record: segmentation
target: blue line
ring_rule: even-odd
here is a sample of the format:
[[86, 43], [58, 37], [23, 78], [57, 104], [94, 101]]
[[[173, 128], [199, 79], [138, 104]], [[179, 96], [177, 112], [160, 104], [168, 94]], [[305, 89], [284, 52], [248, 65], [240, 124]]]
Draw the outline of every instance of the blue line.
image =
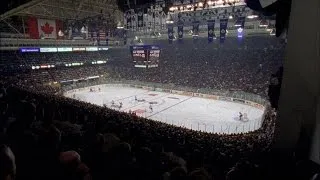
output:
[[146, 117], [147, 118], [148, 118], [162, 112], [172, 107], [182, 103], [194, 97], [192, 96], [184, 100], [170, 106], [166, 108], [162, 109], [162, 110], [155, 113]]
[[133, 106], [129, 107], [126, 108], [121, 111], [124, 111], [131, 108], [141, 105], [146, 104], [144, 103], [148, 103], [153, 100], [159, 99], [168, 95], [170, 94], [166, 94], [165, 92], [165, 94], [161, 96], [157, 96], [156, 98], [150, 99], [147, 101], [147, 100], [141, 103], [139, 103]]
[[149, 90], [144, 92], [136, 94], [135, 94], [131, 96], [126, 97], [115, 100], [113, 101], [115, 102], [121, 100], [122, 100], [135, 96], [143, 94], [150, 92]]

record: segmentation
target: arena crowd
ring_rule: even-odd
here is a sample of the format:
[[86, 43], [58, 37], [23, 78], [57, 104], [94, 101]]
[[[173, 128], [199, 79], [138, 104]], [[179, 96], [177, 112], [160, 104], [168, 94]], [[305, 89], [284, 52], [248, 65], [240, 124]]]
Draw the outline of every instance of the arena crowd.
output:
[[[109, 78], [137, 80], [147, 82], [169, 83], [180, 86], [207, 88], [229, 91], [243, 91], [255, 93], [267, 98], [268, 88], [271, 75], [281, 66], [281, 49], [229, 49], [219, 48], [214, 50], [207, 48], [199, 48], [196, 54], [193, 46], [188, 49], [183, 47], [173, 48], [169, 46], [163, 48], [159, 68], [141, 69], [133, 68], [129, 54], [120, 49], [112, 52], [115, 58], [108, 60], [107, 64], [101, 65], [87, 65], [76, 67], [67, 67], [39, 70], [10, 70], [2, 73], [0, 83], [0, 116], [1, 122], [0, 145], [0, 179], [49, 179], [88, 180], [92, 179], [105, 180], [126, 180], [130, 179], [143, 180], [215, 180], [298, 179], [305, 179], [316, 178], [317, 169], [311, 167], [310, 162], [302, 162], [296, 163], [297, 159], [292, 154], [288, 155], [278, 154], [272, 150], [272, 146], [276, 112], [271, 107], [267, 107], [264, 121], [262, 127], [257, 131], [246, 133], [229, 135], [204, 133], [170, 125], [68, 98], [62, 96], [62, 86], [71, 86], [75, 88], [84, 84], [88, 86], [101, 83]], [[71, 53], [65, 59], [76, 59], [85, 61], [90, 60]], [[85, 78], [99, 75], [101, 78], [88, 80]], [[88, 56], [85, 52], [82, 56]], [[60, 56], [58, 52], [56, 59]]]

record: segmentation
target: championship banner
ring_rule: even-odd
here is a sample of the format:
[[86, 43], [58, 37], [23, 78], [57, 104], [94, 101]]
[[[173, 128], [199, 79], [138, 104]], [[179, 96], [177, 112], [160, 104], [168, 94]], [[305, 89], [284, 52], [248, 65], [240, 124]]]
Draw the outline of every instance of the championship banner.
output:
[[160, 12], [159, 11], [155, 11], [154, 14], [154, 24], [155, 22], [154, 28], [155, 26], [155, 31], [160, 31], [161, 29], [160, 14]]
[[125, 45], [127, 44], [127, 32], [124, 28], [123, 33], [124, 46]]
[[154, 14], [152, 10], [150, 9], [148, 9], [147, 14], [147, 22], [146, 23], [148, 32], [149, 31], [151, 31], [154, 23], [153, 24], [154, 20]]
[[207, 21], [208, 31], [208, 43], [214, 42], [213, 41], [214, 36], [215, 38], [214, 30], [215, 24], [215, 20], [209, 20]]
[[220, 43], [224, 43], [226, 37], [226, 33], [228, 21], [228, 19], [220, 19]]
[[106, 34], [105, 30], [99, 30], [98, 35], [99, 39], [101, 40], [105, 40], [106, 38]]
[[110, 45], [109, 44], [110, 31], [109, 33], [109, 31], [107, 32], [106, 33], [106, 46]]
[[237, 32], [237, 36], [240, 43], [243, 37], [244, 31], [244, 29], [245, 17], [239, 17], [236, 23], [237, 27], [238, 27]]
[[97, 41], [99, 46], [101, 42], [105, 40], [106, 40], [106, 32], [103, 30], [99, 30], [97, 33]]
[[161, 22], [161, 30], [164, 30], [166, 25], [166, 13], [165, 15], [164, 11], [161, 12], [161, 17], [160, 22], [161, 20], [160, 24]]
[[169, 44], [172, 44], [174, 38], [173, 29], [173, 24], [168, 24], [168, 34]]
[[137, 27], [137, 19], [136, 21], [137, 18], [135, 13], [133, 9], [131, 11], [131, 29], [134, 31], [136, 31]]
[[141, 30], [142, 30], [143, 26], [143, 21], [144, 23], [143, 19], [144, 13], [143, 15], [143, 10], [139, 10], [138, 15], [137, 13], [138, 18], [137, 16], [138, 22], [138, 29]]
[[178, 38], [179, 42], [182, 42], [183, 40], [183, 22], [182, 21], [178, 21]]
[[193, 24], [193, 34], [192, 34], [194, 42], [198, 39], [199, 33], [199, 26], [200, 22], [198, 21], [194, 21]]
[[131, 29], [131, 11], [127, 11], [126, 14], [126, 15], [127, 29]]

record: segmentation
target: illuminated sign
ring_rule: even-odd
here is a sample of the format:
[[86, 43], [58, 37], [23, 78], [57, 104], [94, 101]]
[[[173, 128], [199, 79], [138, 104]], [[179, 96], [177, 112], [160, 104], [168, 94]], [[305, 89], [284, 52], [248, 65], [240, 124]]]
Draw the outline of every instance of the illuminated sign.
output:
[[20, 52], [22, 53], [29, 52], [38, 52], [41, 50], [38, 48], [20, 48]]
[[40, 52], [57, 52], [58, 51], [57, 48], [40, 48]]
[[57, 49], [59, 53], [60, 52], [68, 52], [72, 51], [72, 48], [70, 47], [62, 47]]
[[85, 51], [87, 49], [84, 47], [77, 47], [72, 49], [74, 51]]
[[98, 47], [86, 47], [86, 51], [98, 51]]
[[108, 48], [106, 47], [99, 47], [99, 51], [108, 50]]

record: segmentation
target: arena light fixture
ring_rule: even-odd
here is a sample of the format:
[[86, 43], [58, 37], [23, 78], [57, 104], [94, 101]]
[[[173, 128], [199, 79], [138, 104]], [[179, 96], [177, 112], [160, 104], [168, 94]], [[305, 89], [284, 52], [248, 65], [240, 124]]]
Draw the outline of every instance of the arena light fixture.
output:
[[84, 25], [81, 29], [81, 33], [85, 33], [83, 34], [87, 33], [87, 29]]
[[266, 31], [271, 32], [274, 27], [274, 25], [268, 24], [267, 28], [266, 26]]
[[268, 21], [264, 19], [260, 21], [259, 26], [260, 27], [268, 27]]
[[58, 36], [60, 37], [64, 36], [64, 33], [60, 30], [59, 29]]
[[117, 24], [117, 29], [124, 29], [124, 27], [122, 23], [121, 22], [120, 20]]
[[169, 11], [173, 11], [177, 10], [177, 7], [171, 7], [170, 6]]
[[234, 25], [236, 27], [241, 27], [242, 25], [240, 21], [238, 20], [237, 19]]
[[229, 15], [229, 19], [233, 19], [233, 16], [231, 15]]
[[275, 36], [276, 34], [276, 30], [277, 29], [273, 28], [270, 33], [271, 36]]
[[259, 17], [256, 15], [248, 15], [247, 18], [249, 19], [253, 19]]
[[166, 24], [173, 24], [174, 23], [173, 19], [170, 14], [168, 14], [166, 20]]
[[253, 10], [252, 13], [251, 13], [246, 17], [249, 19], [254, 19], [259, 17]]

